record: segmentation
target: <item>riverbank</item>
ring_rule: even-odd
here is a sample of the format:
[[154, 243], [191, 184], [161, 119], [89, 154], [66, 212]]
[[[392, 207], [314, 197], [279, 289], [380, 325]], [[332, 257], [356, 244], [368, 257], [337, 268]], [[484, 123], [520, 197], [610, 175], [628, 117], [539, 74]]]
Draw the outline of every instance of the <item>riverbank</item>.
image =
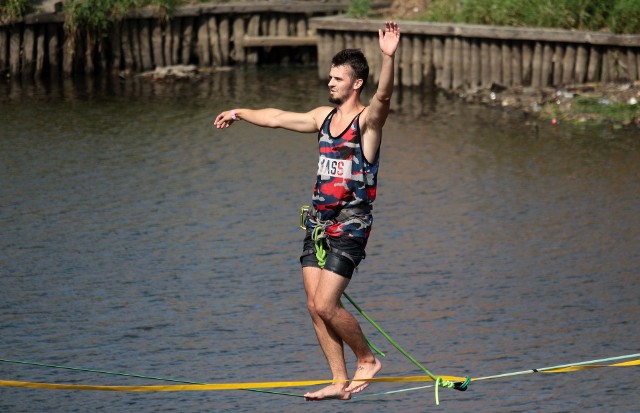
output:
[[[582, 124], [609, 124], [614, 128], [640, 128], [640, 81], [617, 84], [611, 83], [605, 84], [593, 83], [560, 88], [504, 87], [496, 85], [490, 88], [483, 88], [472, 91], [453, 91], [439, 90], [453, 99], [460, 99], [470, 105], [483, 105], [500, 110], [511, 111], [519, 111], [529, 116], [549, 122], [555, 125], [563, 123]], [[171, 82], [187, 80], [196, 80], [221, 70], [228, 71], [234, 68], [228, 67], [211, 69], [199, 68], [193, 65], [186, 65], [159, 68], [136, 75], [146, 81], [161, 82]], [[130, 77], [132, 73], [125, 73], [124, 77]]]
[[470, 104], [480, 104], [504, 110], [517, 110], [529, 115], [548, 121], [555, 125], [561, 123], [588, 124], [609, 124], [615, 128], [640, 128], [640, 81], [617, 84], [611, 83], [603, 84], [597, 83], [585, 84], [560, 88], [535, 88], [518, 86], [508, 88], [497, 86], [487, 89], [481, 89], [474, 91], [450, 93]]
[[[625, 127], [640, 127], [640, 81], [618, 83], [591, 83], [559, 88], [544, 87], [536, 88], [519, 86], [507, 87], [497, 85], [487, 88], [465, 91], [443, 92], [462, 99], [469, 104], [480, 104], [504, 110], [518, 110], [556, 124], [563, 122], [583, 124], [598, 123], [610, 123], [614, 128]], [[391, 0], [391, 6], [384, 12], [391, 18], [402, 20], [416, 20], [425, 15], [430, 5], [431, 0]]]

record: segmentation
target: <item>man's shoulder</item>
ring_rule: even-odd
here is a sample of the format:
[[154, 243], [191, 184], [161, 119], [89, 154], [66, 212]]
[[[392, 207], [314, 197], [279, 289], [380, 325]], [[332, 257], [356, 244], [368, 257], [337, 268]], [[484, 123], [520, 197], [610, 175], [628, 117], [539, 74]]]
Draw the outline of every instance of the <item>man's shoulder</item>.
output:
[[327, 117], [334, 109], [334, 107], [328, 106], [321, 106], [312, 110], [310, 113], [312, 113], [318, 127], [318, 129], [320, 129], [322, 124]]
[[314, 112], [319, 115], [324, 115], [325, 118], [331, 111], [335, 109], [334, 107], [330, 106], [321, 106], [312, 110], [312, 112]]

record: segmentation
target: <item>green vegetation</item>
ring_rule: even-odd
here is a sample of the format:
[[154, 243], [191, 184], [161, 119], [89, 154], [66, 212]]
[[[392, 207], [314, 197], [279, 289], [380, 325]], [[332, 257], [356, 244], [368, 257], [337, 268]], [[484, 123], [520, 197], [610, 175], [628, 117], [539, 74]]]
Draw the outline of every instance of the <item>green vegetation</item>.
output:
[[626, 102], [613, 101], [603, 97], [585, 96], [578, 96], [565, 105], [559, 105], [552, 103], [545, 105], [542, 115], [548, 118], [555, 118], [573, 122], [588, 122], [595, 123], [608, 122], [614, 125], [624, 126], [636, 124], [640, 121], [640, 104], [630, 104]]
[[7, 21], [12, 20], [18, 18], [22, 16], [27, 12], [28, 12], [34, 0], [0, 0], [0, 21]]
[[445, 0], [431, 0], [426, 14], [418, 20], [436, 22], [446, 22], [525, 27], [541, 27], [595, 31], [603, 30], [623, 34], [635, 34], [640, 33], [640, 0], [461, 0], [457, 1]]
[[[67, 20], [64, 26], [69, 30], [76, 30], [80, 28], [99, 33], [104, 32], [108, 27], [110, 21], [120, 19], [128, 12], [146, 6], [153, 6], [168, 16], [176, 6], [193, 2], [189, 0], [65, 0], [64, 9], [67, 14]], [[22, 17], [27, 13], [33, 11], [34, 0], [0, 0], [0, 20], [8, 21]]]
[[67, 19], [64, 26], [69, 30], [75, 30], [82, 28], [97, 33], [104, 33], [109, 26], [111, 20], [116, 20], [120, 19], [129, 11], [137, 9], [146, 6], [154, 6], [168, 15], [177, 5], [185, 3], [185, 1], [179, 0], [71, 0], [67, 0], [64, 4], [64, 9], [67, 14]]
[[371, 10], [371, 0], [351, 0], [351, 1], [347, 9], [346, 13], [349, 17], [358, 18], [363, 18], [368, 16]]
[[[601, 30], [624, 34], [640, 34], [640, 0], [430, 0], [427, 12], [417, 20], [423, 21], [480, 24], [525, 27], [542, 27], [597, 31]], [[64, 7], [69, 15], [66, 27], [73, 29], [80, 27], [96, 31], [105, 30], [110, 19], [118, 19], [128, 11], [145, 6], [155, 6], [168, 14], [178, 5], [196, 2], [204, 2], [208, 0], [66, 0]], [[0, 20], [10, 20], [18, 18], [31, 11], [34, 0], [0, 0]], [[367, 17], [371, 10], [371, 0], [351, 0], [347, 12], [350, 17]], [[217, 0], [223, 3], [230, 0]]]
[[633, 123], [635, 119], [640, 118], [640, 105], [633, 105], [623, 102], [611, 102], [606, 99], [591, 97], [578, 97], [573, 101], [570, 112], [575, 114], [579, 114], [587, 119], [594, 119], [596, 120], [607, 119], [614, 123], [625, 125]]

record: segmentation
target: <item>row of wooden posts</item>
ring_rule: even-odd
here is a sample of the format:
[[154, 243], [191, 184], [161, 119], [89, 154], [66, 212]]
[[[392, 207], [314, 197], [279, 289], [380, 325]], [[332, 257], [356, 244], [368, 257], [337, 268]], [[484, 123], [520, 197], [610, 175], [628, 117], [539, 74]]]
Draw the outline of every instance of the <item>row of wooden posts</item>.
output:
[[[63, 27], [64, 17], [62, 13], [29, 16], [19, 21], [0, 26], [0, 73], [11, 77], [32, 78], [67, 76], [77, 74], [142, 72], [165, 66], [188, 64], [214, 68], [233, 65], [273, 63], [317, 64], [319, 78], [326, 78], [332, 55], [342, 48], [361, 48], [369, 58], [373, 80], [377, 82], [380, 60], [377, 30], [383, 26], [383, 20], [351, 19], [338, 15], [345, 9], [340, 3], [305, 3], [255, 4], [231, 3], [188, 6], [177, 9], [170, 19], [161, 17], [156, 10], [144, 9], [126, 16], [123, 20], [113, 23], [108, 33], [70, 32]], [[558, 30], [407, 22], [402, 21], [401, 45], [397, 55], [397, 84], [407, 86], [435, 86], [446, 90], [486, 88], [495, 85], [544, 87], [596, 82], [640, 81], [640, 36]]]
[[[493, 85], [510, 86], [524, 85], [536, 88], [598, 82], [640, 81], [640, 35], [616, 35], [600, 33], [559, 30], [425, 23], [401, 22], [401, 44], [396, 56], [397, 63], [396, 82], [406, 86], [429, 85], [448, 90], [487, 88]], [[376, 81], [380, 59], [376, 30], [381, 26], [380, 22], [321, 18], [311, 20], [311, 27], [318, 36], [318, 62], [319, 76], [326, 76], [333, 52], [347, 46], [364, 49], [366, 55], [374, 57], [370, 60], [371, 71]], [[358, 30], [352, 28], [357, 24]]]
[[64, 27], [65, 13], [29, 15], [18, 21], [0, 25], [0, 73], [29, 78], [33, 77], [100, 73], [142, 72], [165, 66], [194, 64], [204, 67], [218, 67], [239, 64], [278, 63], [291, 61], [309, 64], [315, 63], [315, 38], [309, 34], [308, 25], [309, 17], [335, 15], [345, 10], [344, 3], [304, 2], [298, 3], [291, 2], [271, 3], [214, 3], [179, 7], [168, 17], [150, 7], [130, 13], [121, 20], [112, 22], [107, 33], [99, 33], [83, 30], [70, 30]]

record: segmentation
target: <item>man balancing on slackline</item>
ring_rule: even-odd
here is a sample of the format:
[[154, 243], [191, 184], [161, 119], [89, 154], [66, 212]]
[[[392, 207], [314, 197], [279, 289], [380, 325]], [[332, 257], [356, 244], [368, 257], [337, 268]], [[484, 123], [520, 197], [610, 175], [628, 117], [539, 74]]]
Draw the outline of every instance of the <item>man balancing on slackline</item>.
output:
[[[368, 107], [361, 102], [361, 94], [369, 74], [368, 61], [359, 49], [345, 49], [333, 57], [329, 75], [329, 100], [336, 107], [322, 106], [305, 113], [298, 113], [269, 108], [256, 110], [239, 108], [223, 112], [216, 117], [214, 123], [217, 128], [227, 128], [236, 121], [243, 120], [262, 127], [281, 128], [304, 133], [318, 132], [319, 152], [318, 173], [313, 195], [313, 206], [305, 219], [306, 233], [301, 261], [304, 286], [307, 296], [307, 304], [319, 343], [327, 359], [334, 380], [339, 381], [317, 391], [305, 394], [307, 400], [337, 399], [346, 400], [366, 387], [369, 383], [363, 380], [373, 378], [382, 367], [370, 349], [356, 319], [340, 305], [340, 298], [349, 283], [355, 268], [365, 256], [365, 248], [372, 224], [372, 204], [376, 196], [379, 155], [383, 127], [389, 113], [394, 77], [394, 56], [399, 43], [400, 31], [396, 22], [385, 22], [385, 30], [379, 30], [379, 44], [382, 60], [377, 90]], [[353, 379], [349, 384], [343, 349], [344, 342], [350, 347], [357, 358], [357, 366]]]

